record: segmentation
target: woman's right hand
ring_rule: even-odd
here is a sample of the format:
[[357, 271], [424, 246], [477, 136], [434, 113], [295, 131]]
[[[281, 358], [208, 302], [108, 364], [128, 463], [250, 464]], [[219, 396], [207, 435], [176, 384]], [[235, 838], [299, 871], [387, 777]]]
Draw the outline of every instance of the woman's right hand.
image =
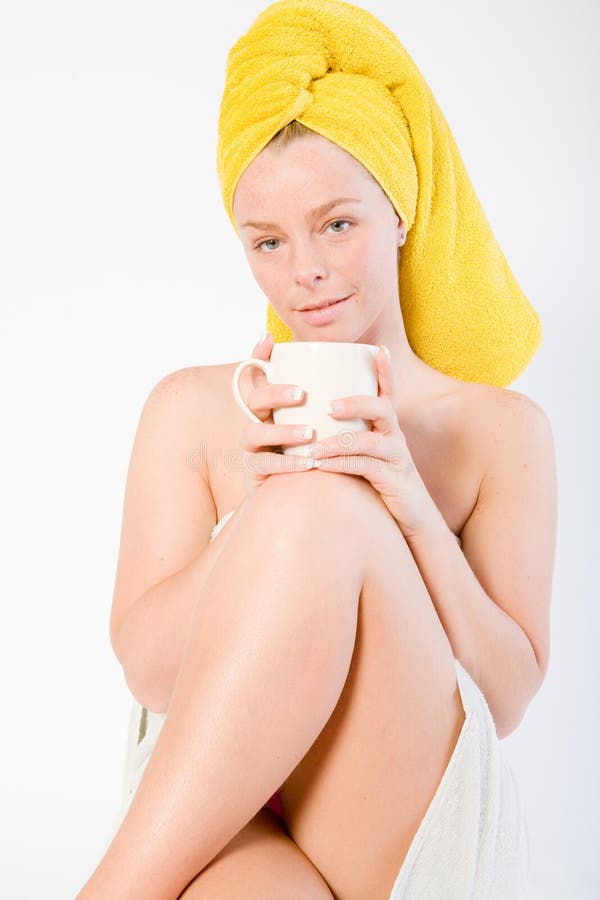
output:
[[[248, 367], [252, 380], [252, 387], [245, 399], [246, 404], [262, 422], [257, 423], [248, 419], [243, 427], [240, 444], [244, 454], [244, 483], [247, 496], [251, 496], [271, 475], [287, 472], [297, 472], [306, 471], [313, 467], [314, 461], [298, 455], [275, 452], [272, 448], [280, 450], [282, 445], [300, 445], [314, 440], [314, 428], [307, 437], [298, 433], [305, 427], [310, 427], [309, 423], [302, 425], [278, 425], [273, 423], [272, 409], [286, 406], [297, 406], [305, 400], [304, 390], [298, 400], [291, 399], [290, 391], [299, 385], [269, 383], [264, 372], [257, 367]], [[266, 340], [256, 344], [251, 354], [252, 357], [269, 361], [274, 344], [272, 336], [268, 333]]]

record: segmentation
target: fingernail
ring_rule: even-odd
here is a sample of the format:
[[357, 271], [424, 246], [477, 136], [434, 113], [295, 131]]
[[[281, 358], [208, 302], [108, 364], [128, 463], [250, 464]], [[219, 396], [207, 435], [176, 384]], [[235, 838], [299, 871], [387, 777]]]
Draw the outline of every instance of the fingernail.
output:
[[270, 336], [270, 332], [266, 331], [261, 337], [258, 343], [258, 347], [265, 343]]
[[386, 345], [381, 345], [381, 346], [385, 353], [387, 357], [388, 361], [391, 361], [391, 353], [389, 349]]

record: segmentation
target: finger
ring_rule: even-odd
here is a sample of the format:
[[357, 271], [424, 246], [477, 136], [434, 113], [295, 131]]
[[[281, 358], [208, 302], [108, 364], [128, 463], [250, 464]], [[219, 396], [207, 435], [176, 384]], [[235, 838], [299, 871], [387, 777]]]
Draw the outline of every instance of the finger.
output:
[[251, 354], [254, 358], [269, 359], [273, 346], [273, 338], [269, 331], [265, 333], [267, 334], [256, 343]]
[[[267, 378], [265, 373], [257, 366], [248, 366], [241, 371], [238, 386], [245, 403], [251, 410], [252, 407], [248, 400], [253, 390], [267, 383]], [[272, 347], [272, 336], [267, 332], [265, 338], [259, 340], [254, 346], [248, 357], [265, 361], [269, 360]], [[262, 418], [268, 418], [269, 412], [258, 417]], [[258, 414], [257, 410], [253, 410], [257, 416]]]
[[379, 349], [376, 359], [379, 388], [379, 394], [390, 398], [392, 405], [396, 405], [393, 402], [395, 394], [395, 375], [391, 360], [383, 344]]
[[376, 456], [366, 455], [338, 455], [327, 458], [320, 458], [316, 459], [319, 471], [329, 472], [352, 475], [366, 479], [380, 493], [392, 485], [394, 478], [397, 477], [396, 472], [410, 474], [412, 464], [405, 464], [400, 468], [396, 466], [391, 466], [389, 462]]
[[336, 410], [328, 414], [337, 420], [355, 418], [361, 418], [372, 422], [375, 430], [385, 433], [399, 428], [396, 414], [388, 395], [374, 397], [369, 395], [354, 395], [334, 400]]
[[266, 452], [248, 453], [245, 458], [245, 463], [246, 467], [253, 475], [260, 476], [292, 472], [297, 472], [306, 471], [316, 467], [314, 459], [294, 454], [289, 454], [277, 453], [265, 451]]
[[382, 461], [372, 457], [363, 455], [357, 456], [348, 455], [350, 456], [336, 456], [329, 458], [319, 458], [314, 461], [318, 464], [319, 471], [327, 471], [357, 476], [365, 478], [373, 483], [378, 473], [381, 474]]
[[315, 458], [321, 459], [359, 455], [372, 458], [389, 465], [404, 467], [411, 459], [411, 455], [402, 431], [393, 435], [383, 435], [374, 431], [367, 432], [344, 432], [319, 441], [309, 453]]
[[[270, 357], [273, 347], [273, 339], [270, 333], [266, 331], [266, 336], [259, 340], [251, 352], [251, 357], [266, 361], [270, 361]], [[255, 366], [247, 368], [243, 374], [248, 373], [248, 378], [250, 387], [249, 391], [268, 383], [266, 375], [259, 367]]]
[[410, 478], [416, 470], [414, 463], [411, 458], [403, 454], [398, 454], [390, 459], [385, 459], [372, 455], [340, 455], [317, 459], [319, 470], [359, 475], [369, 480], [377, 490], [381, 491], [383, 485], [391, 478], [399, 476]]
[[266, 447], [271, 448], [277, 446], [307, 442], [314, 438], [314, 428], [309, 425], [279, 425], [268, 423], [256, 423], [249, 421], [244, 424], [241, 436], [241, 445], [243, 449], [253, 452]]
[[378, 456], [381, 451], [382, 435], [374, 431], [363, 432], [343, 431], [336, 435], [320, 440], [311, 451], [310, 455], [320, 459], [339, 455], [344, 456], [359, 454]]
[[272, 410], [284, 407], [294, 407], [304, 402], [305, 394], [301, 387], [298, 395], [294, 394], [300, 386], [292, 384], [270, 383], [265, 378], [262, 384], [254, 386], [249, 392], [246, 401], [249, 408], [262, 418], [268, 417]]

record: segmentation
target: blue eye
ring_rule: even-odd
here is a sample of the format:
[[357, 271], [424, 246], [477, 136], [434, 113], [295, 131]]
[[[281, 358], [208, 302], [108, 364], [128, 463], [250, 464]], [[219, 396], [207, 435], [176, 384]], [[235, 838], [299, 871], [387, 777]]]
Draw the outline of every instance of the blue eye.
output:
[[[271, 238], [259, 242], [255, 245], [255, 249], [261, 251], [268, 244], [278, 244], [280, 240]], [[328, 228], [334, 225], [339, 225], [341, 224], [350, 226], [352, 223], [348, 220], [339, 219], [329, 223]], [[333, 233], [339, 234], [343, 234], [347, 229], [342, 230], [344, 231], [336, 231]], [[270, 247], [266, 251], [267, 253], [277, 248]]]
[[262, 249], [263, 246], [269, 243], [278, 242], [277, 239], [267, 239], [255, 245], [257, 250], [258, 249]]
[[[336, 220], [333, 222], [328, 226], [326, 227], [330, 227], [333, 225], [341, 224], [345, 224], [349, 225], [351, 224], [348, 220], [338, 219], [340, 220]], [[343, 233], [345, 232], [341, 232], [337, 231], [334, 233]]]

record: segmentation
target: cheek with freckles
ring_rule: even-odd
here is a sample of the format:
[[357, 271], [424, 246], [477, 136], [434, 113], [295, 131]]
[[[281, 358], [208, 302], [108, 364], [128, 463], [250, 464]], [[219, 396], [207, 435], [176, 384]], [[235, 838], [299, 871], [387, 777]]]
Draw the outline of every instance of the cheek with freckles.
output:
[[377, 247], [373, 247], [372, 252], [368, 258], [368, 262], [365, 268], [365, 276], [370, 286], [371, 295], [376, 302], [378, 297], [382, 308], [387, 302], [383, 299], [398, 292], [398, 257], [388, 242], [383, 247], [383, 241]]
[[286, 287], [284, 274], [279, 266], [266, 264], [255, 256], [253, 252], [247, 255], [250, 267], [255, 280], [261, 290], [270, 301], [275, 308], [279, 301], [273, 302], [273, 298], [281, 298], [286, 296], [285, 293]]

